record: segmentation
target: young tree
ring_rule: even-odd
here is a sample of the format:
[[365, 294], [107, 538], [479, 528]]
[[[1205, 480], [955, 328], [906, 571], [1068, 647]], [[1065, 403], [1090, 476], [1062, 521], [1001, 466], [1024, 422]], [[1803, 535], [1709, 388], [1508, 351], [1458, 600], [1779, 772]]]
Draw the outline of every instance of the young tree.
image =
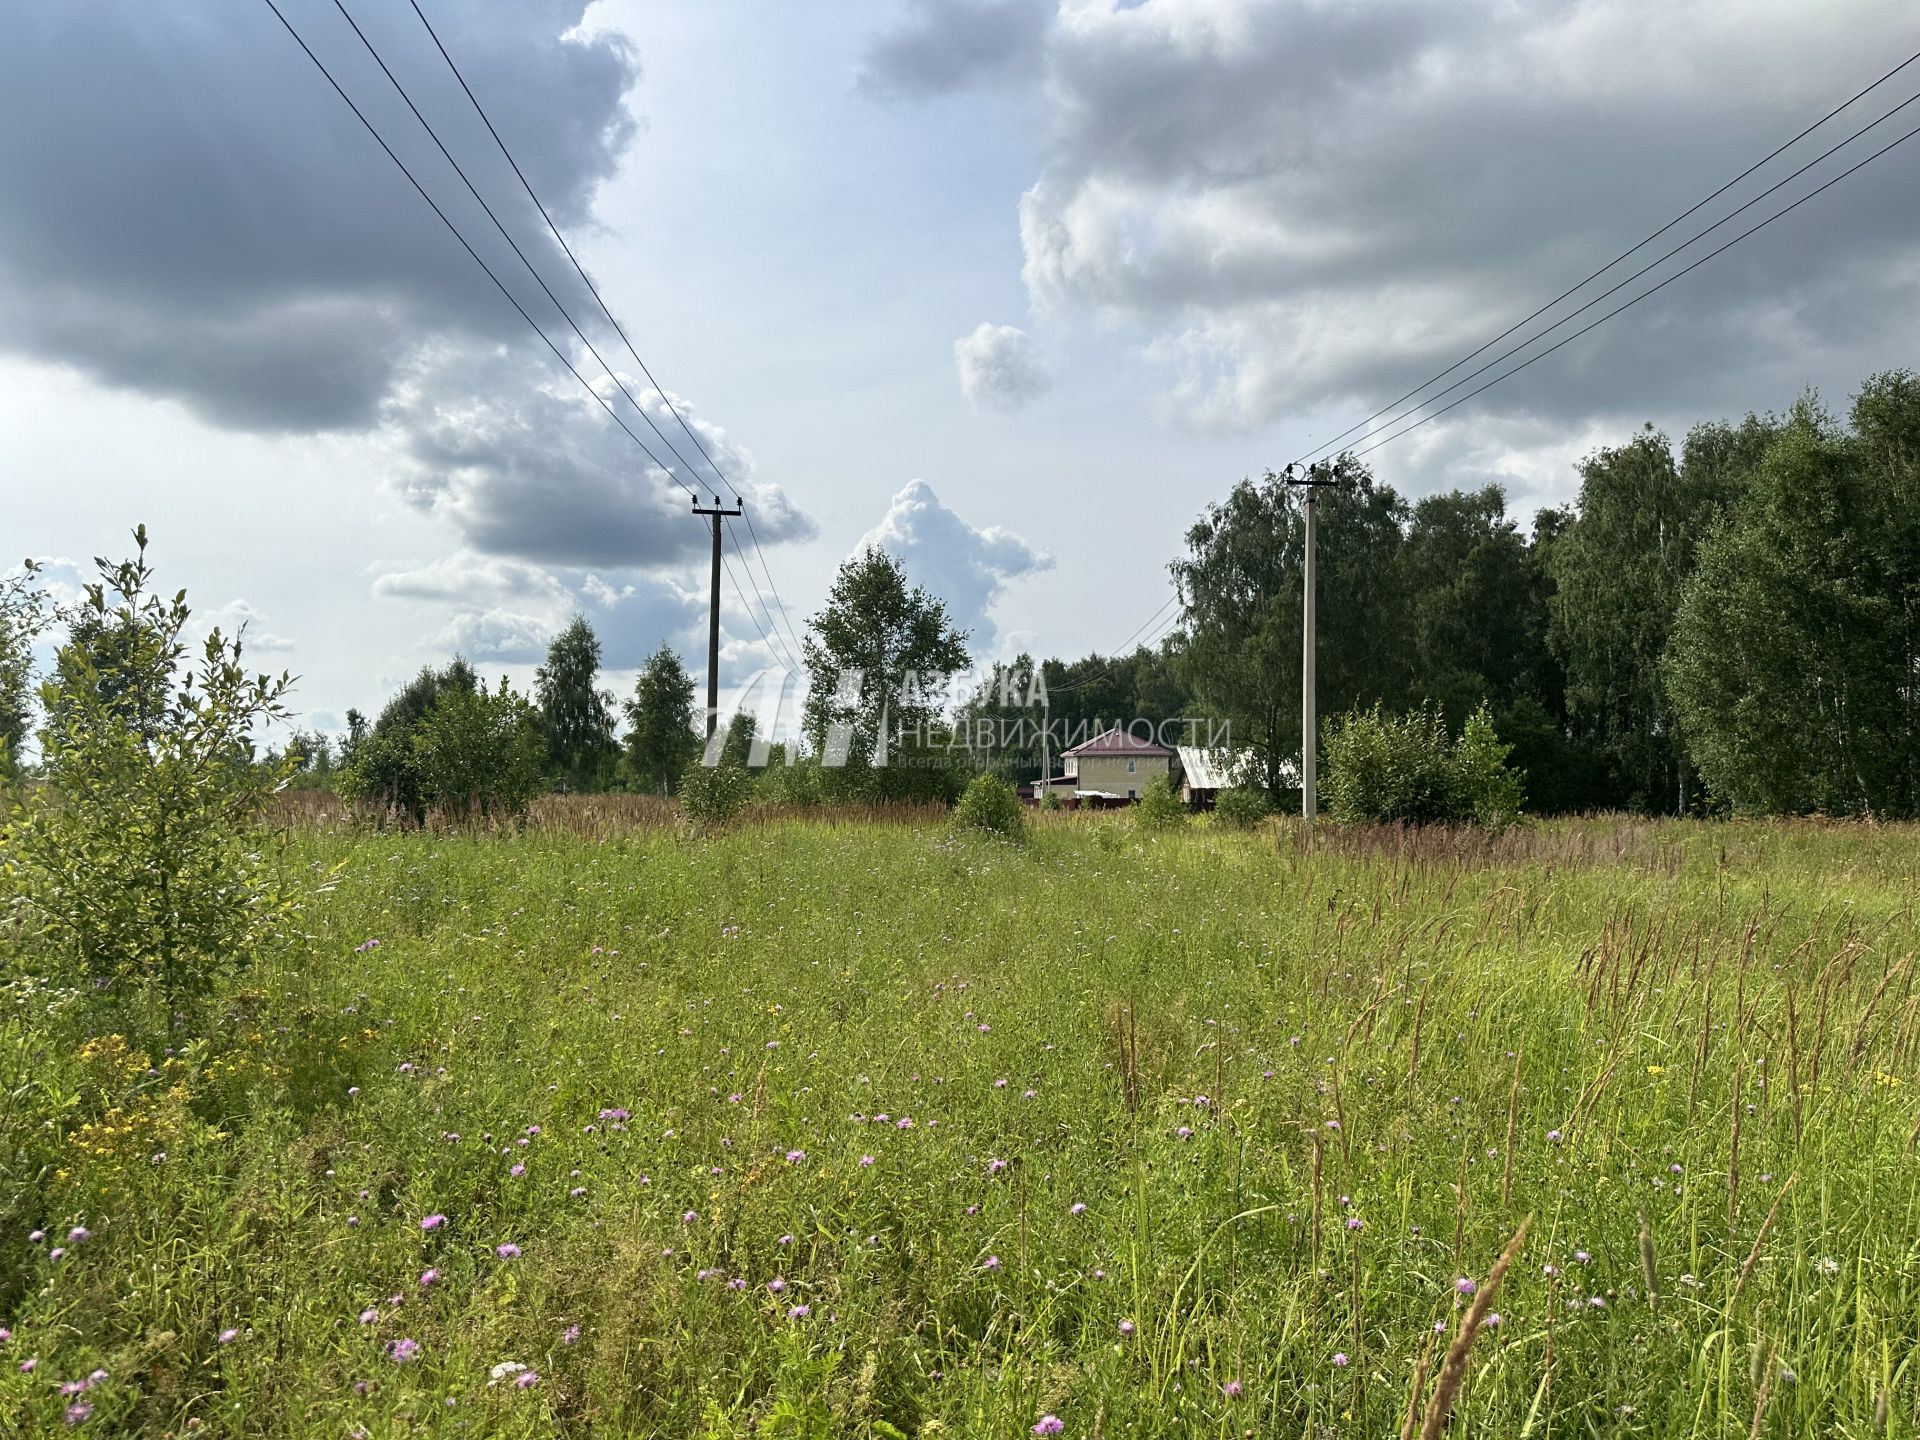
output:
[[585, 617], [577, 614], [551, 643], [545, 664], [536, 671], [535, 690], [552, 770], [564, 787], [576, 791], [603, 789], [610, 780], [620, 750], [614, 739], [615, 723], [614, 695], [595, 688], [601, 659], [601, 644]]
[[406, 815], [416, 824], [424, 822], [428, 802], [423, 797], [413, 738], [426, 716], [443, 693], [475, 690], [479, 684], [477, 675], [464, 659], [457, 657], [441, 670], [426, 667], [389, 701], [370, 730], [357, 711], [349, 711], [349, 748], [341, 769], [341, 793], [351, 798], [377, 801], [394, 813]]
[[283, 717], [290, 677], [247, 672], [239, 643], [213, 630], [193, 663], [185, 636], [190, 615], [183, 590], [169, 600], [152, 593], [144, 526], [134, 530], [137, 558], [116, 565], [98, 561], [100, 579], [88, 586], [42, 696], [48, 718], [40, 738], [46, 784], [18, 797], [1, 853], [5, 877], [58, 954], [102, 985], [154, 986], [173, 1012], [205, 991], [220, 972], [257, 954], [285, 913], [251, 825], [285, 768], [255, 764], [255, 731]]
[[514, 817], [524, 813], [533, 795], [539, 792], [547, 750], [536, 710], [501, 677], [497, 690], [448, 688], [436, 700], [411, 736], [422, 801], [447, 816], [461, 819]]
[[38, 565], [28, 558], [19, 572], [0, 579], [0, 780], [18, 774], [20, 756], [31, 725], [33, 710], [33, 644], [50, 621], [50, 601], [45, 591], [36, 583]]
[[[830, 762], [839, 743], [847, 745], [845, 766], [826, 765], [822, 779], [832, 792], [872, 799], [955, 798], [961, 772], [937, 763], [932, 735], [941, 718], [935, 693], [969, 664], [965, 635], [950, 625], [944, 603], [918, 586], [909, 588], [902, 565], [883, 551], [869, 548], [843, 564], [824, 608], [814, 619], [802, 646], [812, 682], [801, 721], [815, 752]], [[876, 763], [884, 734], [888, 764]]]
[[648, 659], [637, 678], [633, 697], [623, 706], [630, 728], [625, 740], [625, 759], [631, 783], [638, 789], [671, 795], [683, 771], [699, 752], [701, 741], [696, 725], [695, 684], [677, 653], [664, 642]]

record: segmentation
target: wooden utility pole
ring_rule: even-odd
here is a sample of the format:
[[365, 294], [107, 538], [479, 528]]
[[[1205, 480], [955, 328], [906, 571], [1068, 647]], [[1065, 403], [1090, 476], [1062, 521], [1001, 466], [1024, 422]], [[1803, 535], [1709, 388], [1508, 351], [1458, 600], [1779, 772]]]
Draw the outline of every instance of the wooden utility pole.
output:
[[1290, 464], [1285, 473], [1286, 484], [1304, 488], [1303, 638], [1301, 787], [1303, 820], [1311, 826], [1317, 815], [1317, 725], [1316, 662], [1317, 637], [1315, 568], [1317, 489], [1335, 483], [1330, 465], [1318, 464], [1309, 467], [1303, 478], [1295, 479]]
[[691, 512], [697, 515], [710, 517], [712, 542], [709, 639], [707, 677], [707, 738], [711, 740], [717, 727], [720, 612], [720, 580], [722, 561], [722, 526], [724, 518], [743, 514], [743, 502], [730, 509], [724, 507], [720, 497], [715, 495], [712, 507], [701, 507], [696, 496]]

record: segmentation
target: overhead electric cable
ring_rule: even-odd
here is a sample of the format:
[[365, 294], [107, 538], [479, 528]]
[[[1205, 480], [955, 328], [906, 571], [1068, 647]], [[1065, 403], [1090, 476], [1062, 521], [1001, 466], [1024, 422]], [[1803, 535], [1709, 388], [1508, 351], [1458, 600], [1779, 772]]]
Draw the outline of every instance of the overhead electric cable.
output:
[[1544, 339], [1563, 326], [1691, 246], [1896, 114], [1920, 100], [1918, 93], [1871, 121], [1695, 235], [1650, 262], [1532, 336], [1509, 348], [1445, 388], [1418, 402], [1387, 422], [1388, 426], [1396, 424], [1459, 388], [1490, 369]]
[[1294, 459], [1297, 465], [1329, 451], [1341, 440], [1368, 425], [1536, 319], [1698, 211], [1919, 59], [1920, 52], [1916, 52], [1702, 199], [1527, 316], [1400, 397], [1335, 436], [1331, 441]]
[[[417, 0], [408, 1], [501, 153], [608, 322], [667, 408], [720, 481], [731, 491], [736, 501], [744, 501], [738, 486], [726, 475], [665, 388], [659, 383], [613, 312], [527, 177]], [[800, 643], [772, 575], [750, 513], [742, 508], [753, 546], [789, 636], [797, 647]], [[774, 614], [768, 609], [770, 623]]]
[[[537, 268], [515, 240], [493, 208], [475, 185], [460, 162], [453, 156], [435, 128], [422, 112], [406, 88], [394, 73], [378, 50], [358, 24], [342, 0], [334, 0], [335, 7], [339, 11], [370, 56], [445, 159], [451, 165], [468, 192], [481, 207], [483, 211], [527, 271], [533, 278], [561, 316], [632, 407], [660, 441], [673, 453], [676, 459], [691, 473], [697, 474], [693, 465], [678, 448], [669, 436], [663, 432], [625, 382], [606, 360], [569, 311], [545, 280]], [[789, 667], [798, 668], [798, 661], [791, 652], [787, 652], [783, 642], [778, 642], [778, 634], [776, 625], [776, 636], [777, 648], [784, 652], [784, 660]], [[750, 567], [748, 573], [749, 584], [757, 591], [758, 587], [752, 578]], [[661, 394], [664, 401], [666, 395], [655, 382], [656, 392]], [[656, 464], [660, 463], [648, 448], [649, 459], [654, 459]], [[653, 376], [648, 372], [649, 382]], [[540, 204], [535, 195], [535, 204]], [[438, 47], [437, 35], [434, 41]], [[738, 590], [737, 578], [734, 583]], [[743, 604], [746, 599], [742, 593]], [[712, 464], [710, 455], [707, 460]], [[509, 155], [509, 164], [513, 163]], [[734, 492], [738, 499], [738, 490]], [[516, 174], [519, 168], [515, 165]], [[546, 211], [541, 207], [543, 215]], [[716, 466], [715, 474], [719, 474]], [[615, 329], [620, 330], [616, 323]], [[768, 611], [771, 620], [770, 607]], [[422, 14], [423, 23], [425, 18]]]
[[306, 42], [273, 0], [262, 0], [268, 7], [344, 102], [473, 260], [478, 264], [499, 291], [574, 377], [641, 449], [654, 464], [697, 501], [699, 495], [673, 474], [671, 468], [661, 462], [551, 339], [442, 209]]
[[1920, 132], [1920, 126], [1916, 126], [1846, 170], [1828, 180], [1814, 190], [1761, 221], [1652, 287], [1600, 316], [1583, 328], [1429, 415], [1352, 453], [1358, 458], [1418, 428], [1558, 350], [1711, 260], [1742, 240], [1771, 224], [1856, 172]]

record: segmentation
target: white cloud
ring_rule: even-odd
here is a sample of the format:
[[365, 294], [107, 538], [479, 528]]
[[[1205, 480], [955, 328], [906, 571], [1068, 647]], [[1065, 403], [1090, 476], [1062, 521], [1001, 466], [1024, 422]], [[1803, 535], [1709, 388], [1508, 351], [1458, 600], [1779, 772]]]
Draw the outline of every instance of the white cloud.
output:
[[1032, 339], [1018, 327], [982, 322], [973, 332], [953, 342], [955, 363], [962, 392], [973, 404], [1006, 411], [1021, 408], [1049, 390], [1053, 380]]
[[879, 547], [901, 561], [911, 582], [921, 585], [946, 603], [951, 621], [970, 635], [971, 648], [979, 653], [991, 650], [995, 631], [988, 613], [1010, 582], [1051, 568], [1053, 559], [1011, 532], [995, 525], [978, 530], [942, 504], [928, 482], [917, 478], [899, 490], [879, 523], [864, 536], [856, 549]]

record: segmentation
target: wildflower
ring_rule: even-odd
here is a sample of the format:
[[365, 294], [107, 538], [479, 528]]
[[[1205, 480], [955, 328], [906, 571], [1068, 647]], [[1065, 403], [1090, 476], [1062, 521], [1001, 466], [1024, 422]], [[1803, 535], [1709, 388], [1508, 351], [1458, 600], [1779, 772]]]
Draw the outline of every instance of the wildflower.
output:
[[770, 1292], [777, 1295], [783, 1293], [786, 1288], [786, 1283], [783, 1278], [776, 1277], [769, 1282], [767, 1287]]
[[1596, 1295], [1590, 1298], [1588, 1302], [1589, 1307], [1595, 1309], [1602, 1309], [1606, 1308], [1606, 1302], [1604, 1298]]
[[1223, 1394], [1226, 1398], [1231, 1400], [1240, 1398], [1243, 1392], [1242, 1384], [1238, 1379], [1227, 1382], [1223, 1387]]
[[793, 1244], [795, 1237], [790, 1234], [786, 1234], [778, 1238], [777, 1244], [781, 1246], [789, 1246]]
[[1483, 1323], [1486, 1328], [1498, 1328], [1502, 1322], [1502, 1317], [1498, 1312], [1494, 1312], [1487, 1315]]
[[64, 1413], [65, 1423], [69, 1426], [76, 1426], [86, 1421], [92, 1413], [93, 1408], [90, 1403], [77, 1401], [67, 1406]]
[[509, 1175], [516, 1178], [524, 1175], [526, 1166], [520, 1163], [516, 1163], [510, 1167]]
[[1059, 1434], [1064, 1430], [1064, 1422], [1052, 1414], [1044, 1414], [1031, 1428], [1031, 1433], [1040, 1436], [1045, 1436]]
[[798, 1149], [793, 1149], [786, 1152], [786, 1159], [789, 1164], [796, 1164], [804, 1162], [806, 1158], [806, 1151]]
[[1585, 1264], [1591, 1264], [1593, 1258], [1591, 1254], [1583, 1250], [1577, 1250], [1574, 1257], [1578, 1263]]
[[443, 1214], [435, 1213], [424, 1218], [420, 1223], [420, 1228], [424, 1231], [430, 1232], [441, 1228], [446, 1222], [447, 1217]]
[[1455, 1280], [1454, 1287], [1457, 1293], [1463, 1296], [1473, 1296], [1476, 1290], [1476, 1284], [1471, 1278], [1461, 1277]]
[[996, 1174], [1008, 1168], [1008, 1162], [1002, 1159], [994, 1158], [989, 1161], [987, 1169], [989, 1174]]
[[1333, 1365], [1338, 1368], [1345, 1368], [1350, 1364], [1349, 1357], [1343, 1352], [1336, 1352], [1332, 1358]]
[[1340, 1130], [1341, 1126], [1339, 1120], [1335, 1119], [1328, 1119], [1325, 1123], [1325, 1128], [1336, 1131]]
[[914, 1123], [912, 1119], [907, 1117], [901, 1117], [895, 1124], [895, 1128], [902, 1131], [908, 1130], [912, 1128]]
[[728, 1280], [727, 1287], [730, 1290], [736, 1291], [745, 1290], [747, 1283], [744, 1278], [736, 1276]]
[[387, 1350], [394, 1363], [404, 1363], [414, 1358], [419, 1350], [418, 1342], [410, 1338], [402, 1338], [389, 1343]]
[[352, 1086], [347, 1089], [347, 1094], [350, 1098], [357, 1097], [360, 1092], [360, 1087], [356, 1086]]
[[496, 1364], [489, 1370], [489, 1387], [493, 1386], [501, 1380], [527, 1371], [528, 1367], [524, 1363], [508, 1360]]
[[1118, 1330], [1123, 1337], [1131, 1337], [1135, 1332], [1136, 1328], [1134, 1322], [1129, 1319], [1124, 1319], [1119, 1322]]
[[355, 947], [355, 953], [364, 953], [379, 947], [382, 942], [377, 938], [370, 938]]
[[581, 1333], [579, 1325], [571, 1325], [561, 1334], [560, 1339], [562, 1344], [570, 1346], [577, 1343]]
[[70, 1230], [67, 1238], [70, 1243], [76, 1245], [84, 1243], [91, 1238], [89, 1230], [83, 1226], [75, 1226]]
[[1084, 1214], [1087, 1208], [1085, 1203], [1077, 1202], [1069, 1207], [1069, 1214], [1076, 1217]]
[[1176, 1129], [1176, 1137], [1183, 1140], [1189, 1139], [1193, 1135], [1193, 1130], [1189, 1126], [1182, 1125]]
[[217, 1343], [224, 1346], [233, 1342], [238, 1336], [240, 1332], [237, 1328], [228, 1328], [221, 1331], [217, 1337]]
[[361, 1312], [358, 1318], [360, 1325], [368, 1325], [376, 1323], [380, 1317], [376, 1308], [369, 1307]]
[[1839, 1269], [1839, 1263], [1832, 1257], [1822, 1257], [1816, 1263], [1816, 1268], [1822, 1275], [1832, 1275], [1837, 1273]]
[[700, 1218], [697, 1211], [690, 1209], [683, 1213], [682, 1220], [684, 1224], [691, 1225], [697, 1223]]
[[440, 1274], [437, 1268], [429, 1268], [420, 1275], [418, 1285], [423, 1289], [429, 1288], [439, 1280]]
[[513, 1382], [516, 1389], [526, 1389], [531, 1388], [540, 1382], [538, 1373], [529, 1369], [518, 1375]]
[[1345, 1223], [1345, 1228], [1351, 1232], [1358, 1232], [1364, 1228], [1364, 1222], [1359, 1216], [1350, 1216]]
[[49, 1253], [49, 1260], [53, 1262], [59, 1262], [67, 1253], [64, 1247], [55, 1247]]
[[585, 1186], [577, 1186], [571, 1188], [568, 1193], [571, 1198], [578, 1198], [584, 1196], [587, 1192]]
[[44, 1242], [45, 1236], [45, 1232], [37, 1229], [31, 1232], [27, 1238], [30, 1244], [39, 1244]]
[[994, 1088], [998, 1089], [1002, 1089], [1006, 1088], [1009, 1082], [1004, 1078], [998, 1078], [994, 1083]]
[[357, 1228], [359, 1221], [358, 1217], [354, 1215], [350, 1215], [345, 1218], [344, 1224], [349, 1228]]
[[22, 1374], [30, 1374], [38, 1367], [38, 1361], [37, 1357], [30, 1357], [20, 1362], [18, 1369]]
[[990, 1271], [997, 1271], [1001, 1266], [1001, 1262], [998, 1256], [990, 1254], [982, 1261], [981, 1268]]
[[874, 1157], [870, 1154], [863, 1154], [860, 1158], [858, 1163], [862, 1167], [871, 1167], [874, 1163]]
[[1560, 1143], [1562, 1139], [1562, 1132], [1557, 1129], [1552, 1129], [1547, 1132], [1546, 1138], [1551, 1143]]
[[496, 1253], [499, 1258], [506, 1259], [519, 1258], [522, 1253], [521, 1248], [517, 1245], [509, 1242], [501, 1244], [496, 1247]]
[[788, 1309], [787, 1314], [789, 1319], [797, 1320], [806, 1318], [810, 1313], [810, 1307], [805, 1304], [796, 1304]]

